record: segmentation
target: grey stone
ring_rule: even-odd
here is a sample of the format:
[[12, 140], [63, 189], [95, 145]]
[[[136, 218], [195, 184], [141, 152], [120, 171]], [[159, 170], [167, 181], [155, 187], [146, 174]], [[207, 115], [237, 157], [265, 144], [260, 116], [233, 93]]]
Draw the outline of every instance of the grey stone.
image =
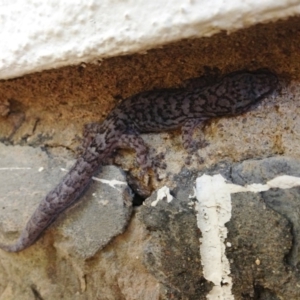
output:
[[[246, 193], [232, 194], [232, 218], [227, 224], [228, 233], [227, 240], [232, 246], [226, 249], [226, 255], [230, 262], [231, 276], [233, 279], [233, 293], [239, 300], [243, 294], [250, 299], [257, 297], [261, 289], [269, 288], [272, 293], [282, 296], [287, 295], [295, 296], [286, 299], [295, 299], [300, 296], [299, 291], [294, 289], [295, 275], [289, 273], [285, 260], [292, 246], [291, 224], [284, 217], [265, 205], [261, 195], [248, 192]], [[287, 277], [291, 277], [294, 279], [287, 284], [286, 285]]]
[[[83, 258], [88, 258], [94, 256], [96, 252], [100, 250], [110, 242], [112, 238], [120, 234], [125, 230], [132, 212], [132, 199], [133, 195], [126, 182], [126, 178], [123, 172], [118, 168], [114, 166], [104, 166], [98, 176], [108, 182], [105, 183], [97, 181], [92, 182], [87, 192], [82, 197], [81, 201], [75, 207], [61, 215], [60, 220], [64, 220], [58, 227], [59, 232], [64, 237], [57, 239], [54, 246], [67, 249], [69, 253], [75, 252]], [[110, 180], [112, 185], [108, 184]], [[114, 181], [119, 182], [114, 184]]]
[[272, 157], [263, 159], [255, 160], [246, 160], [241, 163], [235, 164], [232, 168], [232, 173], [231, 175], [234, 183], [241, 185], [249, 184], [254, 183], [265, 183], [273, 178], [281, 175], [300, 176], [300, 161], [296, 159], [288, 157], [279, 156], [277, 157]]
[[[52, 227], [57, 231], [54, 240], [54, 246], [65, 252], [75, 253], [83, 258], [87, 258], [92, 256], [101, 249], [114, 237], [123, 232], [127, 225], [131, 212], [132, 195], [122, 171], [114, 166], [107, 166], [102, 168], [100, 175], [107, 183], [93, 181], [84, 194], [75, 205], [65, 211], [54, 223]], [[0, 144], [0, 155], [1, 159], [0, 170], [0, 222], [3, 240], [5, 235], [5, 242], [13, 242], [18, 236], [38, 204], [46, 194], [65, 174], [74, 161], [51, 158], [39, 148], [12, 146], [5, 146]], [[107, 184], [112, 180], [120, 182], [114, 186]]]
[[[296, 266], [299, 241], [299, 223], [300, 191], [298, 187], [289, 189], [272, 189], [258, 194], [246, 193], [236, 194], [232, 196], [233, 209], [232, 218], [228, 224], [229, 233], [228, 238], [232, 245], [228, 252], [228, 256], [233, 262], [231, 271], [234, 277], [234, 287], [243, 290], [248, 297], [260, 297], [257, 299], [300, 299], [300, 291], [294, 287], [300, 284]], [[232, 167], [231, 178], [234, 183], [242, 185], [254, 183], [260, 183], [264, 184], [269, 180], [281, 175], [300, 176], [300, 161], [287, 157], [272, 157], [267, 159], [245, 161]], [[257, 259], [260, 263], [256, 264]]]
[[[232, 171], [232, 177], [235, 182], [242, 185], [253, 183], [265, 183], [269, 180], [281, 175], [287, 175], [300, 177], [300, 161], [289, 157], [273, 157], [262, 160], [252, 160], [246, 161], [234, 167]], [[264, 202], [271, 208], [283, 216], [292, 224], [293, 242], [293, 246], [290, 252], [287, 256], [287, 259], [290, 265], [295, 266], [299, 265], [300, 257], [299, 249], [300, 243], [300, 187], [295, 187], [293, 188], [284, 190], [282, 189], [271, 189], [261, 194]]]

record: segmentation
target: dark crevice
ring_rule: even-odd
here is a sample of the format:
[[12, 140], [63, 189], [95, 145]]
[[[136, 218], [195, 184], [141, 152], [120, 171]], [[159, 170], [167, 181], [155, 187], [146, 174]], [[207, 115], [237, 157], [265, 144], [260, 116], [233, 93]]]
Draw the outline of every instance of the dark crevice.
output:
[[253, 299], [256, 300], [279, 300], [279, 299], [275, 293], [268, 289], [263, 287], [264, 286], [258, 285], [254, 285], [254, 295]]
[[136, 206], [142, 205], [142, 204], [146, 198], [148, 198], [151, 194], [153, 190], [153, 188], [151, 188], [151, 186], [144, 185], [143, 183], [136, 178], [129, 173], [131, 172], [126, 172], [126, 180], [128, 184], [128, 185], [134, 193], [135, 195], [133, 201], [133, 205]]
[[141, 206], [145, 200], [146, 198], [143, 197], [137, 194], [135, 194], [132, 201], [133, 206]]

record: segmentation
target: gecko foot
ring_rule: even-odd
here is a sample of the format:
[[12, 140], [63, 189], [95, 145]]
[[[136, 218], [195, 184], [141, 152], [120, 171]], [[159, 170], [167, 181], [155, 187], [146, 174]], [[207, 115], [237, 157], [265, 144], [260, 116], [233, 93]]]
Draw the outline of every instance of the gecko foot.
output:
[[154, 154], [152, 154], [156, 152], [152, 149], [151, 152], [150, 150], [151, 154], [149, 152], [146, 159], [142, 165], [141, 163], [141, 169], [139, 172], [139, 173], [138, 177], [142, 178], [146, 176], [150, 170], [151, 171], [152, 171], [156, 177], [157, 178], [159, 178], [159, 171], [160, 169], [165, 170], [167, 167], [166, 163], [164, 161], [165, 155], [164, 153]]
[[188, 155], [185, 160], [185, 164], [187, 165], [191, 165], [192, 159], [192, 157], [195, 157], [197, 161], [198, 164], [202, 164], [204, 163], [204, 159], [199, 155], [198, 150], [203, 148], [209, 145], [209, 144], [206, 140], [202, 139], [201, 140], [195, 141], [196, 140], [191, 141], [189, 145], [188, 146], [188, 150], [187, 148]]
[[209, 142], [205, 141], [207, 140], [202, 139], [197, 141], [195, 140], [191, 141], [188, 147], [188, 149], [187, 149], [189, 154], [193, 154], [197, 153], [198, 150], [206, 147], [209, 145]]
[[151, 155], [152, 159], [151, 157], [152, 163], [152, 169], [156, 169], [158, 168], [166, 170], [167, 166], [164, 160], [165, 158], [165, 154], [161, 152], [161, 153], [153, 155]]
[[[198, 164], [202, 164], [204, 163], [204, 159], [197, 153], [194, 154], [194, 155], [196, 158]], [[185, 164], [187, 165], [191, 165], [193, 155], [188, 155], [185, 160]]]

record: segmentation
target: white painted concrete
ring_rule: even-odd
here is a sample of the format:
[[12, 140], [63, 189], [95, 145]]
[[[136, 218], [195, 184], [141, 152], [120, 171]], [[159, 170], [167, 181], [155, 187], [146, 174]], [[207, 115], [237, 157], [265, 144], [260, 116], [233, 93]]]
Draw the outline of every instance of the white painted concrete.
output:
[[231, 197], [229, 189], [224, 178], [220, 175], [210, 176], [204, 175], [196, 179], [196, 197], [198, 201], [196, 204], [197, 216], [197, 224], [202, 234], [200, 250], [201, 260], [203, 267], [203, 274], [206, 279], [214, 284], [213, 288], [207, 296], [207, 300], [233, 300], [234, 298], [231, 291], [232, 287], [232, 278], [229, 276], [230, 272], [230, 265], [225, 253], [225, 241], [228, 231], [225, 225], [231, 218]]
[[232, 31], [261, 22], [273, 21], [300, 13], [300, 0], [209, 0], [178, 0], [158, 1], [136, 0], [117, 1], [105, 0], [69, 0], [65, 1], [51, 0], [44, 1], [32, 0], [18, 0], [12, 1], [0, 0], [0, 22], [1, 26], [0, 35], [0, 78], [5, 79], [20, 76], [24, 74], [63, 66], [96, 61], [106, 57], [144, 51], [167, 43], [185, 38], [194, 37], [210, 36], [222, 30]]

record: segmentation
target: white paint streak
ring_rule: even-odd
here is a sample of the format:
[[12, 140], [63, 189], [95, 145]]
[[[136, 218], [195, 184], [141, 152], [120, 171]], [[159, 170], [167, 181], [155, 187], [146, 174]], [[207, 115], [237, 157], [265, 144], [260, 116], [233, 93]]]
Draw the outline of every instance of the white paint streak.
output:
[[[273, 188], [289, 189], [300, 185], [300, 177], [285, 175], [279, 176], [269, 181], [265, 184], [256, 183], [244, 186], [228, 183], [225, 180], [220, 174], [212, 176], [204, 175], [196, 179], [196, 195], [197, 201], [196, 205], [197, 215], [197, 224], [202, 233], [200, 251], [203, 268], [204, 277], [208, 280], [214, 283], [214, 287], [206, 297], [210, 300], [230, 300], [234, 299], [231, 292], [232, 286], [232, 280], [230, 276], [230, 267], [229, 262], [225, 254], [225, 246], [224, 242], [227, 236], [227, 229], [224, 225], [231, 219], [231, 193], [250, 192], [256, 193], [266, 191]], [[255, 263], [259, 266], [260, 262], [258, 258]], [[225, 245], [231, 247], [230, 242]]]
[[115, 186], [119, 185], [127, 185], [127, 182], [123, 182], [115, 179], [111, 180], [103, 179], [95, 177], [92, 177], [93, 180], [106, 184], [107, 184], [113, 188], [119, 191], [121, 190]]
[[151, 206], [156, 206], [159, 201], [164, 199], [165, 198], [167, 199], [167, 203], [169, 203], [173, 200], [173, 196], [170, 193], [170, 191], [168, 187], [166, 186], [164, 186], [158, 190], [157, 193], [157, 199], [151, 203]]
[[2, 167], [4, 168], [0, 168], [1, 172], [3, 170], [29, 170], [32, 168], [28, 167]]
[[245, 187], [233, 184], [227, 184], [229, 189], [231, 193], [248, 192], [252, 192], [256, 193], [266, 191], [272, 188], [289, 189], [300, 185], [300, 178], [298, 177], [286, 175], [282, 175], [275, 178], [269, 181], [265, 184], [254, 184], [246, 185]]
[[23, 0], [0, 1], [0, 22], [1, 26], [0, 37], [0, 78], [5, 79], [43, 70], [88, 62], [98, 62], [107, 57], [139, 52], [182, 39], [206, 36], [210, 36], [222, 30], [231, 31], [250, 26], [256, 23], [274, 21], [278, 19], [300, 14], [300, 5], [299, 0], [241, 0], [197, 0], [193, 1], [179, 0], [164, 1], [163, 5], [158, 1], [114, 0], [85, 0], [60, 1], [54, 0], [41, 1]]

